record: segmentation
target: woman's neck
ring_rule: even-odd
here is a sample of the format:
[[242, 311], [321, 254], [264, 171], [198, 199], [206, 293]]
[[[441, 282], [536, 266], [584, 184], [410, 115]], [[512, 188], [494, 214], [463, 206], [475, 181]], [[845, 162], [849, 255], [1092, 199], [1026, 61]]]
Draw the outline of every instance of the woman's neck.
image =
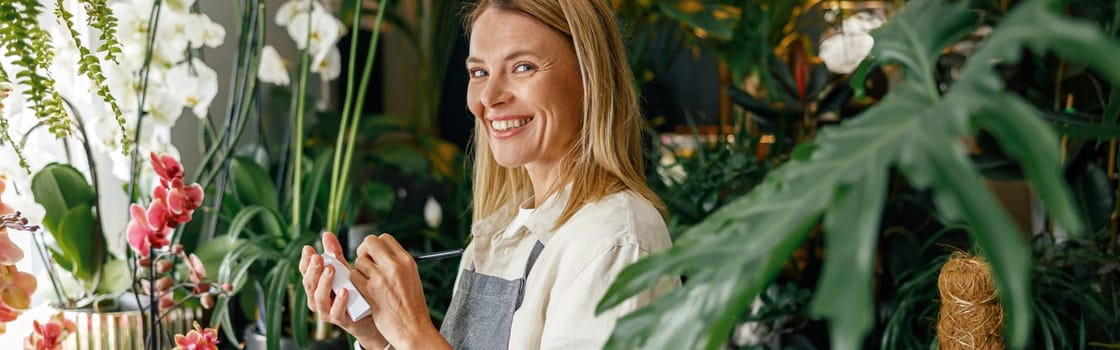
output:
[[531, 164], [526, 164], [525, 168], [533, 188], [533, 196], [530, 208], [538, 208], [547, 198], [554, 186], [558, 176], [556, 169], [559, 168], [554, 164], [539, 164], [533, 163]]

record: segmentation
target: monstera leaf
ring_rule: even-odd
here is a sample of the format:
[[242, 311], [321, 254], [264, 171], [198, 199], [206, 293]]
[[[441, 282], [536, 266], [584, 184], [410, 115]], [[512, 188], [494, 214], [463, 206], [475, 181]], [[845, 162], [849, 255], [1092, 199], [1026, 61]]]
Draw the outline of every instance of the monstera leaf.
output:
[[774, 278], [812, 227], [823, 219], [826, 254], [821, 280], [809, 311], [828, 320], [834, 349], [858, 349], [873, 324], [872, 271], [889, 170], [896, 166], [913, 186], [932, 189], [936, 205], [943, 217], [968, 223], [973, 237], [992, 266], [1002, 302], [1008, 312], [1006, 333], [1012, 349], [1026, 346], [1032, 321], [1028, 275], [1031, 263], [1027, 245], [968, 157], [959, 139], [978, 129], [988, 130], [1010, 157], [1018, 161], [1057, 224], [1075, 235], [1084, 230], [1062, 175], [1057, 134], [1043, 119], [1042, 113], [1019, 96], [1006, 92], [993, 64], [1016, 62], [1025, 48], [1037, 53], [1048, 51], [1090, 65], [1113, 83], [1120, 82], [1120, 68], [1111, 59], [1120, 56], [1120, 45], [1091, 25], [1055, 14], [1052, 0], [1025, 1], [1012, 10], [966, 64], [964, 77], [942, 92], [934, 77], [933, 65], [941, 51], [977, 27], [977, 17], [963, 1], [913, 0], [874, 35], [876, 42], [872, 55], [883, 64], [901, 64], [906, 76], [879, 104], [838, 126], [822, 128], [807, 159], [791, 161], [771, 172], [763, 183], [743, 197], [736, 199], [681, 235], [671, 249], [647, 257], [624, 270], [601, 301], [599, 310], [608, 309], [672, 276], [687, 276], [687, 283], [620, 320], [606, 348], [717, 349], [725, 343], [739, 317], [747, 312], [750, 303]]

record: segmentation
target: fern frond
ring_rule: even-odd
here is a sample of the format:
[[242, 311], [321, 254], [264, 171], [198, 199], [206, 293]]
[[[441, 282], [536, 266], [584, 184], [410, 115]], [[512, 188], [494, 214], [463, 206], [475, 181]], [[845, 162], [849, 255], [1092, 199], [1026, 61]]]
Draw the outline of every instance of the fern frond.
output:
[[79, 65], [78, 72], [85, 75], [90, 78], [96, 89], [99, 96], [109, 105], [113, 112], [121, 132], [121, 143], [124, 154], [128, 154], [131, 145], [126, 127], [126, 123], [121, 110], [116, 100], [111, 94], [106, 83], [106, 79], [100, 67], [100, 62], [96, 56], [91, 53], [89, 49], [84, 46], [81, 36], [74, 27], [73, 18], [73, 14], [65, 10], [63, 0], [56, 0], [55, 15], [62, 20], [74, 41], [76, 47], [79, 51]]
[[88, 15], [87, 22], [89, 26], [98, 30], [101, 44], [96, 51], [104, 54], [104, 59], [119, 64], [118, 56], [122, 54], [121, 44], [116, 38], [116, 33], [117, 19], [112, 13], [111, 9], [108, 5], [107, 0], [79, 0], [85, 7]]
[[35, 0], [12, 0], [0, 2], [0, 43], [7, 52], [8, 56], [14, 58], [13, 64], [22, 70], [15, 73], [14, 82], [27, 87], [28, 100], [33, 102], [33, 109], [37, 118], [46, 125], [51, 133], [60, 138], [68, 136], [71, 129], [71, 122], [63, 107], [62, 99], [54, 88], [55, 80], [46, 72], [53, 59], [53, 52], [50, 38], [47, 32], [38, 25], [38, 17], [42, 12], [41, 5]]

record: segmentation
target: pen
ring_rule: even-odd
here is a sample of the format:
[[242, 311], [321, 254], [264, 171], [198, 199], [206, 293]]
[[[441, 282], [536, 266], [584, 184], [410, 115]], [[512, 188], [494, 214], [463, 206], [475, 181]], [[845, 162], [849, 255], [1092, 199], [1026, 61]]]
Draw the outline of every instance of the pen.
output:
[[419, 262], [431, 260], [436, 260], [446, 258], [462, 256], [463, 249], [452, 249], [454, 250], [449, 250], [431, 253], [418, 255], [413, 256], [415, 261]]

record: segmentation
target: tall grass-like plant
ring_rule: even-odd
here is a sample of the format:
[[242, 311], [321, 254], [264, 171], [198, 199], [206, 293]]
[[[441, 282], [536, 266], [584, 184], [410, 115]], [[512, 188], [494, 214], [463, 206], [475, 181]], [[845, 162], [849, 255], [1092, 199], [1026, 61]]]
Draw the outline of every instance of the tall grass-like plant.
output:
[[1057, 225], [1076, 235], [1084, 228], [1062, 176], [1058, 137], [1039, 111], [1020, 96], [1007, 92], [996, 65], [1017, 63], [1025, 51], [1054, 54], [1087, 64], [1113, 83], [1120, 83], [1120, 68], [1112, 60], [1120, 55], [1120, 45], [1094, 25], [1068, 18], [1056, 11], [1061, 3], [1048, 0], [1023, 1], [1010, 11], [966, 63], [960, 80], [942, 87], [934, 77], [934, 63], [941, 51], [978, 27], [978, 15], [964, 2], [917, 0], [910, 3], [875, 33], [874, 59], [884, 64], [898, 64], [905, 76], [877, 105], [838, 126], [822, 128], [810, 151], [773, 170], [764, 182], [747, 195], [733, 201], [681, 235], [672, 249], [651, 256], [625, 269], [599, 305], [599, 310], [607, 309], [653, 286], [663, 277], [683, 275], [687, 283], [619, 321], [606, 348], [720, 348], [754, 297], [768, 285], [814, 226], [821, 224], [825, 233], [826, 255], [822, 277], [809, 311], [828, 320], [834, 349], [858, 349], [873, 325], [872, 270], [889, 170], [897, 167], [914, 187], [931, 189], [939, 212], [946, 219], [967, 223], [980, 250], [992, 264], [1002, 302], [1007, 311], [1007, 340], [1012, 349], [1027, 346], [1034, 312], [1030, 300], [1030, 254], [1027, 243], [981, 179], [978, 169], [968, 160], [961, 138], [983, 130], [991, 133], [1008, 155], [1019, 162]]

